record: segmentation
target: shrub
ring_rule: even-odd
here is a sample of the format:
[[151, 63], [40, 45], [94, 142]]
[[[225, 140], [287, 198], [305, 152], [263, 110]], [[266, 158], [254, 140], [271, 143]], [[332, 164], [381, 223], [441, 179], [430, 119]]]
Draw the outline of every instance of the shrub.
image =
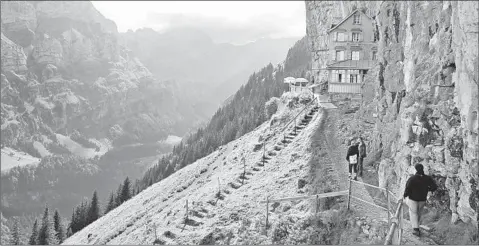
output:
[[286, 238], [288, 237], [289, 233], [287, 223], [289, 222], [285, 221], [281, 221], [278, 223], [274, 225], [272, 236], [272, 242], [275, 243], [281, 242]]
[[306, 91], [302, 91], [299, 95], [299, 102], [302, 104], [306, 104], [310, 102], [311, 102], [312, 98], [312, 96], [310, 92]]
[[275, 97], [272, 97], [271, 99], [266, 102], [265, 107], [265, 112], [266, 116], [268, 119], [272, 117], [277, 111], [278, 110], [279, 98]]

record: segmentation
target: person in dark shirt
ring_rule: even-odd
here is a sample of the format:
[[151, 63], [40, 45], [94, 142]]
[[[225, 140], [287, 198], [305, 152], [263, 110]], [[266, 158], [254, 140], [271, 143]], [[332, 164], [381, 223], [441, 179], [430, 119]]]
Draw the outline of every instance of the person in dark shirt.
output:
[[424, 168], [422, 164], [415, 164], [416, 174], [410, 177], [407, 181], [403, 197], [408, 198], [407, 203], [409, 210], [410, 219], [413, 230], [413, 234], [420, 237], [420, 232], [419, 228], [422, 210], [423, 209], [427, 199], [427, 195], [429, 191], [433, 192], [438, 188], [434, 181], [431, 177], [424, 174]]
[[359, 155], [358, 144], [356, 143], [352, 140], [351, 139], [348, 143], [349, 147], [347, 152], [346, 159], [348, 161], [349, 167], [349, 178], [354, 178], [352, 179], [357, 180], [357, 165], [359, 157]]

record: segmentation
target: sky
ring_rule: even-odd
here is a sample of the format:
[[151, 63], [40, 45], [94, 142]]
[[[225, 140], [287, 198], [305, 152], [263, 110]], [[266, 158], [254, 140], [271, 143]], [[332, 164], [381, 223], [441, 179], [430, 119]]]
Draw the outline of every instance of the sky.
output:
[[199, 28], [210, 36], [216, 42], [243, 43], [262, 38], [275, 38], [288, 37], [301, 38], [306, 34], [305, 11], [304, 1], [92, 1], [93, 5], [107, 18], [113, 20], [117, 24], [119, 33], [146, 27], [162, 32], [170, 28], [185, 27]]

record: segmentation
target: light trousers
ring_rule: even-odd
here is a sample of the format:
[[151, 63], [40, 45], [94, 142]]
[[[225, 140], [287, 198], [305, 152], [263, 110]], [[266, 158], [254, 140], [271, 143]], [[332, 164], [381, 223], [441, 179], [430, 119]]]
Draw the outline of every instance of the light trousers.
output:
[[416, 201], [409, 199], [407, 199], [407, 204], [409, 208], [410, 221], [411, 223], [412, 228], [419, 228], [422, 211], [424, 207], [426, 202], [424, 201]]

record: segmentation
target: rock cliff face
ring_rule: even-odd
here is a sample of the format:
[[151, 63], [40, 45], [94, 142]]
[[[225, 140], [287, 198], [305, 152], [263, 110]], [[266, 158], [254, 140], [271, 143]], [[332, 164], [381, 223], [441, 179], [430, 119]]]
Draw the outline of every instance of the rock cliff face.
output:
[[[414, 171], [414, 165], [420, 163], [424, 164], [427, 173], [433, 176], [439, 185], [439, 191], [435, 192], [431, 200], [434, 205], [452, 213], [452, 222], [459, 220], [477, 225], [479, 196], [478, 175], [478, 30], [478, 2], [456, 2], [452, 1], [422, 2], [355, 1], [341, 2], [306, 1], [307, 33], [313, 53], [313, 67], [319, 67], [328, 60], [327, 52], [321, 52], [327, 36], [326, 31], [335, 20], [345, 17], [354, 7], [363, 8], [374, 18], [376, 31], [379, 36], [378, 51], [378, 65], [368, 73], [364, 90], [364, 102], [356, 114], [357, 133], [365, 135], [371, 148], [368, 156], [379, 157], [378, 175], [381, 187], [387, 185], [401, 195], [407, 179]], [[369, 131], [361, 124], [364, 119], [375, 122], [374, 131]], [[315, 72], [315, 82], [325, 78], [323, 73]]]
[[141, 142], [155, 142], [167, 137], [170, 133], [180, 135], [184, 134], [192, 123], [198, 120], [193, 109], [178, 102], [175, 90], [170, 84], [158, 82], [149, 71], [127, 48], [119, 45], [117, 29], [114, 22], [103, 17], [90, 2], [82, 1], [75, 2], [27, 1], [2, 1], [1, 6], [1, 89], [1, 121], [2, 145], [25, 151], [38, 157], [52, 154], [73, 153], [70, 139], [87, 149], [92, 149], [95, 154], [84, 157], [92, 157], [100, 154], [101, 146], [112, 144], [116, 146]]

